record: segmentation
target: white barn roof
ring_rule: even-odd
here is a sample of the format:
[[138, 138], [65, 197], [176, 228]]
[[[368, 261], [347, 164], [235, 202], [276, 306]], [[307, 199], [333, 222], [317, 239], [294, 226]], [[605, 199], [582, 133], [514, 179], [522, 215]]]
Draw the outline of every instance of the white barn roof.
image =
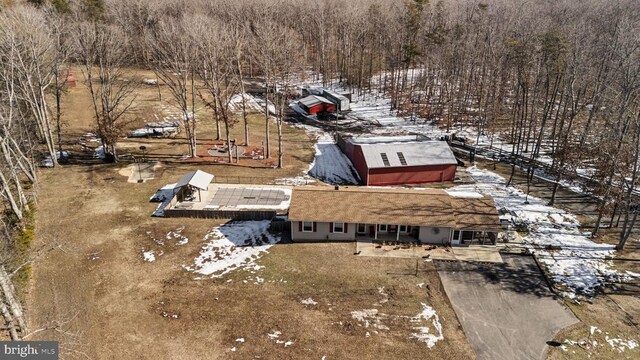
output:
[[458, 164], [456, 158], [446, 142], [442, 141], [417, 141], [415, 142], [381, 143], [373, 144], [361, 144], [361, 148], [368, 168], [372, 169], [376, 168], [394, 167], [411, 166], [444, 165]]
[[197, 170], [192, 172], [188, 173], [181, 178], [176, 185], [175, 188], [179, 188], [188, 185], [203, 190], [207, 190], [209, 185], [215, 176], [200, 170]]
[[322, 103], [333, 104], [332, 102], [323, 97], [314, 95], [310, 95], [298, 101], [308, 108], [316, 105]]

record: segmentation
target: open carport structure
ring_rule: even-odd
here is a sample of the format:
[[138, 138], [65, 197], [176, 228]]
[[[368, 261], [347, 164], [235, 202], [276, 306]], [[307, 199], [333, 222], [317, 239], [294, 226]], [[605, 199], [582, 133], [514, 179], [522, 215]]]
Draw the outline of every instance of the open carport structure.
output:
[[557, 332], [566, 327], [578, 322], [574, 315], [559, 301], [549, 289], [540, 270], [531, 256], [507, 255], [502, 254], [504, 264], [436, 261], [436, 266], [447, 295], [451, 302], [467, 336], [479, 359], [503, 360], [522, 359], [544, 359], [547, 348], [547, 342], [552, 340]]

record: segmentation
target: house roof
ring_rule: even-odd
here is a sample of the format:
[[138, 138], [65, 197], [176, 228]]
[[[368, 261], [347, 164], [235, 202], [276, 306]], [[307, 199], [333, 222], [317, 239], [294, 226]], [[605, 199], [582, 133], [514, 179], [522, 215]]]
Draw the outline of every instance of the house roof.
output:
[[443, 190], [391, 189], [356, 187], [342, 187], [338, 190], [326, 187], [296, 187], [293, 191], [289, 212], [289, 220], [294, 221], [337, 222], [376, 224], [392, 224], [416, 226], [437, 226], [465, 230], [488, 231], [498, 231], [502, 228], [495, 205], [492, 199], [486, 197], [478, 198], [457, 198], [450, 195]]
[[197, 171], [190, 172], [184, 175], [178, 182], [174, 188], [179, 188], [188, 185], [203, 190], [207, 190], [208, 186], [214, 178], [214, 175], [205, 172], [200, 170], [195, 170]]
[[333, 104], [332, 102], [325, 98], [321, 96], [314, 95], [310, 95], [308, 96], [303, 98], [298, 101], [307, 107], [311, 107], [317, 105], [321, 103]]
[[348, 102], [348, 98], [345, 96], [334, 91], [326, 89], [324, 89], [323, 92], [323, 94], [327, 95], [341, 101], [347, 100]]
[[353, 144], [370, 144], [391, 143], [410, 142], [423, 141], [427, 141], [431, 139], [425, 135], [419, 134], [414, 134], [412, 135], [405, 135], [383, 136], [370, 136], [372, 135], [355, 136], [347, 135], [343, 137], [344, 140], [349, 142]]
[[458, 164], [456, 158], [446, 142], [442, 141], [431, 140], [429, 141], [421, 141], [385, 143], [361, 143], [360, 146], [368, 168], [372, 169], [377, 168], [409, 166], [444, 165]]

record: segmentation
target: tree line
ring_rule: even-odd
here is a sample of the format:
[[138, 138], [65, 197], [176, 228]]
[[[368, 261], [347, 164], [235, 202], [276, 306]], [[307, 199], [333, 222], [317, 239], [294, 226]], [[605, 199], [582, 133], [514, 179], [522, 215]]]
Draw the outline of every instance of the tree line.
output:
[[[81, 67], [91, 96], [96, 130], [107, 153], [117, 160], [116, 146], [135, 98], [135, 80], [130, 68], [152, 69], [180, 109], [190, 156], [196, 156], [198, 126], [213, 126], [230, 148], [229, 129], [241, 123], [246, 144], [250, 138], [244, 96], [241, 115], [229, 110], [233, 95], [244, 92], [246, 79], [260, 77], [265, 89], [288, 87], [292, 78], [312, 77], [326, 84], [338, 82], [358, 95], [377, 94], [390, 98], [393, 110], [416, 121], [431, 121], [451, 132], [467, 127], [507, 145], [503, 150], [522, 159], [531, 179], [538, 170], [536, 163], [545, 154], [550, 160], [546, 170], [557, 184], [586, 172], [589, 179], [587, 190], [600, 199], [600, 212], [594, 235], [606, 214], [622, 217], [621, 247], [635, 224], [640, 130], [639, 84], [640, 54], [638, 37], [640, 10], [633, 0], [540, 1], [508, 0], [464, 1], [325, 0], [310, 2], [287, 0], [34, 0], [4, 2], [0, 12], [0, 145], [0, 183], [6, 208], [19, 220], [29, 207], [28, 190], [38, 182], [34, 161], [46, 153], [57, 166], [62, 132], [60, 101], [65, 96], [66, 74], [69, 64]], [[266, 157], [271, 157], [269, 102], [274, 104], [279, 135], [288, 91], [265, 91], [264, 129]], [[196, 103], [205, 104], [208, 113], [196, 119]], [[281, 165], [283, 150], [276, 151]]]

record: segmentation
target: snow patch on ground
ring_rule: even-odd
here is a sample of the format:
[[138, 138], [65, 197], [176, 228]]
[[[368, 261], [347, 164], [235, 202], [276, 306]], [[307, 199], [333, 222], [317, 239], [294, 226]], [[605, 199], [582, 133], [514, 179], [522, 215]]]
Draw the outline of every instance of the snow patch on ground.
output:
[[183, 230], [184, 231], [185, 227], [183, 226], [175, 230], [171, 231], [166, 235], [166, 239], [169, 240], [177, 240], [177, 245], [182, 245], [187, 244], [189, 240], [186, 236], [182, 235]]
[[419, 340], [418, 341], [424, 342], [428, 348], [432, 348], [437, 342], [444, 339], [442, 328], [439, 318], [434, 309], [426, 304], [422, 303], [423, 309], [422, 311], [410, 320], [412, 323], [419, 324], [430, 321], [434, 331], [432, 333], [430, 326], [415, 326], [413, 329], [417, 331], [410, 336]]
[[379, 294], [382, 295], [383, 298], [378, 302], [373, 304], [375, 306], [381, 306], [389, 301], [389, 295], [384, 291], [384, 287], [380, 287], [377, 289]]
[[164, 217], [164, 210], [166, 206], [170, 203], [174, 195], [174, 190], [177, 183], [172, 184], [168, 184], [161, 188], [156, 191], [156, 192], [150, 199], [151, 202], [158, 202], [160, 203], [152, 215], [158, 217]]
[[220, 277], [236, 269], [258, 270], [262, 267], [255, 262], [272, 246], [281, 239], [277, 236], [268, 232], [270, 221], [264, 220], [262, 221], [243, 221], [231, 222], [212, 229], [203, 239], [207, 243], [202, 249], [199, 256], [194, 261], [193, 266], [184, 266], [187, 270], [213, 277]]
[[595, 243], [579, 230], [580, 224], [575, 216], [560, 209], [546, 205], [546, 201], [531, 196], [527, 197], [525, 193], [512, 187], [507, 187], [504, 178], [490, 171], [472, 167], [467, 170], [478, 183], [470, 185], [461, 185], [453, 188], [451, 192], [477, 192], [493, 197], [498, 209], [504, 208], [514, 214], [513, 221], [527, 228], [529, 232], [523, 239], [526, 245], [551, 274], [553, 281], [565, 287], [564, 296], [572, 299], [577, 295], [592, 297], [597, 289], [608, 283], [629, 280], [633, 275], [618, 272], [612, 268], [613, 264], [607, 258], [616, 254], [613, 245]]
[[[415, 316], [409, 316], [389, 315], [381, 312], [377, 309], [367, 309], [351, 311], [351, 317], [359, 322], [359, 326], [366, 328], [372, 328], [387, 331], [391, 329], [384, 323], [389, 320], [401, 320], [410, 322], [414, 331], [409, 338], [414, 338], [426, 344], [428, 348], [432, 347], [439, 341], [444, 339], [442, 328], [439, 318], [434, 309], [426, 304], [421, 303], [423, 310]], [[379, 288], [379, 293], [383, 294], [385, 289]], [[368, 331], [365, 336], [370, 337], [371, 335]], [[373, 333], [378, 333], [375, 329]]]
[[305, 305], [315, 305], [319, 304], [310, 297], [309, 298], [301, 300], [301, 303]]
[[611, 349], [621, 353], [627, 350], [633, 350], [639, 346], [637, 341], [633, 339], [624, 339], [620, 337], [610, 337], [607, 331], [604, 336], [604, 341], [598, 341], [597, 338], [601, 338], [603, 331], [595, 326], [590, 326], [589, 334], [588, 338], [584, 338], [577, 341], [569, 339], [565, 339], [564, 344], [560, 347], [564, 351], [568, 351], [567, 346], [577, 346], [589, 352], [589, 357], [591, 357], [591, 351], [599, 347], [604, 347], [607, 343]]
[[638, 343], [634, 340], [628, 339], [626, 340], [618, 338], [610, 338], [607, 336], [604, 338], [611, 347], [619, 352], [623, 352], [627, 349], [631, 350], [637, 347], [638, 347]]
[[304, 185], [310, 185], [316, 183], [315, 179], [307, 175], [303, 175], [305, 176], [299, 176], [287, 178], [280, 178], [275, 180], [275, 184], [278, 185], [301, 186]]
[[143, 252], [143, 258], [145, 262], [152, 262], [156, 260], [156, 258], [155, 254], [153, 250], [149, 250], [151, 251], [147, 251]]
[[359, 178], [357, 173], [351, 162], [339, 148], [331, 135], [326, 132], [319, 137], [315, 146], [315, 157], [309, 169], [308, 174], [326, 183], [334, 185], [350, 185], [359, 183]]
[[352, 318], [355, 319], [361, 323], [360, 326], [367, 328], [371, 327], [382, 330], [389, 330], [389, 327], [383, 324], [383, 320], [388, 318], [388, 315], [383, 313], [379, 313], [378, 309], [364, 309], [362, 310], [352, 311], [351, 314]]
[[284, 340], [280, 340], [279, 338], [282, 334], [281, 332], [277, 330], [270, 334], [267, 334], [268, 337], [277, 344], [283, 344], [285, 348], [294, 344], [294, 342], [290, 340], [286, 341]]

